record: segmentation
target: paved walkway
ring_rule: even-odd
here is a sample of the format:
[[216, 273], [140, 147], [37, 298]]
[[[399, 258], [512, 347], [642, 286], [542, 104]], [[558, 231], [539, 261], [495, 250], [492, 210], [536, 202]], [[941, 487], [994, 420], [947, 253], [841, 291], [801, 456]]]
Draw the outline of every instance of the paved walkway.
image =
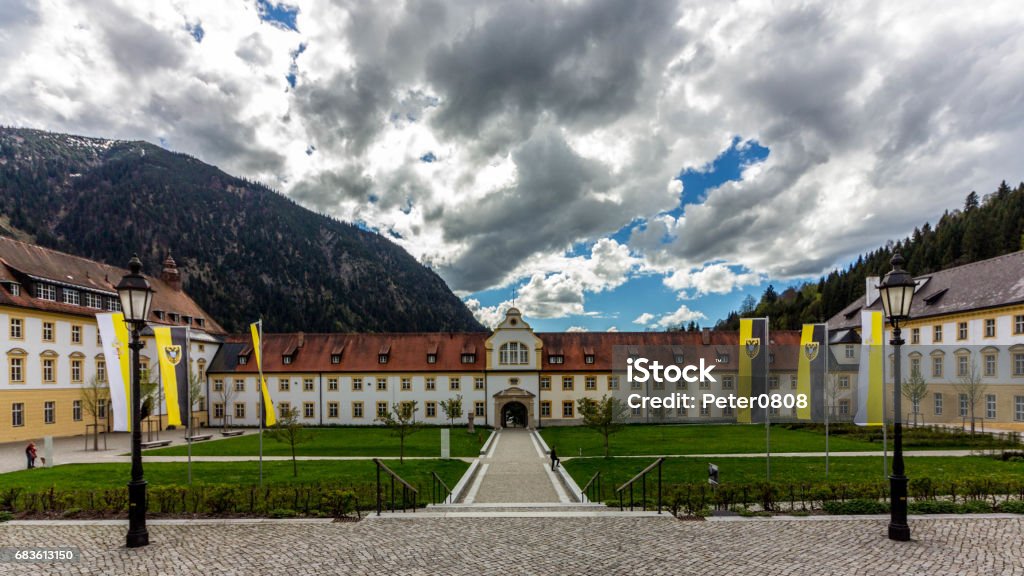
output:
[[498, 432], [488, 456], [481, 459], [481, 468], [466, 498], [467, 503], [556, 503], [569, 501], [550, 468], [550, 462], [534, 438], [531, 432], [519, 429], [507, 429]]
[[30, 574], [135, 575], [221, 574], [227, 576], [269, 573], [296, 575], [346, 574], [375, 575], [507, 575], [552, 574], [567, 575], [624, 574], [730, 576], [794, 575], [869, 576], [1024, 575], [1024, 518], [947, 518], [911, 519], [913, 542], [900, 543], [886, 539], [887, 518], [847, 519], [828, 517], [785, 520], [779, 519], [689, 522], [669, 518], [419, 518], [410, 513], [408, 519], [351, 523], [280, 521], [248, 522], [150, 522], [150, 546], [138, 549], [125, 549], [126, 522], [86, 523], [0, 524], [0, 541], [7, 547], [78, 546], [83, 560], [66, 564], [30, 564], [0, 563], [0, 575]]

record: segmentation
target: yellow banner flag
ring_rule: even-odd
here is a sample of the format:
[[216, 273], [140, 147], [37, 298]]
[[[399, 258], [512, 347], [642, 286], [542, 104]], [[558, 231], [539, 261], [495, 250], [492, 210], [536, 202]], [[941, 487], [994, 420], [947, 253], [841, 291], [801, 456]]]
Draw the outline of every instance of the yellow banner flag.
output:
[[263, 420], [265, 426], [272, 426], [276, 424], [275, 410], [272, 401], [262, 370], [261, 338], [259, 322], [250, 324], [254, 354], [257, 365], [259, 384], [262, 396], [263, 414], [260, 415]]

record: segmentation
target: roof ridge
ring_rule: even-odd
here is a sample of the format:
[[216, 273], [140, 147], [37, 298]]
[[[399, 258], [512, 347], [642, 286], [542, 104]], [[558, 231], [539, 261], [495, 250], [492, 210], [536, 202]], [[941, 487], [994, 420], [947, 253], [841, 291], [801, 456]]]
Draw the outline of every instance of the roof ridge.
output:
[[1024, 250], [1019, 250], [985, 259], [967, 263], [947, 268], [942, 269], [917, 276], [914, 278], [929, 278], [935, 275], [943, 273], [989, 263], [993, 261], [1014, 256], [1019, 256], [1024, 255]]

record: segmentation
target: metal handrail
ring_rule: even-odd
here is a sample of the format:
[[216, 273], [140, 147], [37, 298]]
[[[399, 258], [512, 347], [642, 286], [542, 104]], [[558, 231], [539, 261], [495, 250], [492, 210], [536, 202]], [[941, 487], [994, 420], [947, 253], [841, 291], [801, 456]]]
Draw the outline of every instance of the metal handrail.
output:
[[641, 481], [642, 489], [643, 510], [647, 511], [646, 490], [646, 475], [652, 470], [657, 468], [658, 472], [658, 493], [657, 508], [658, 514], [661, 514], [662, 502], [662, 465], [666, 457], [660, 457], [649, 465], [627, 482], [615, 490], [619, 494], [620, 506], [620, 510], [624, 510], [623, 491], [629, 487], [630, 501], [630, 510], [632, 511], [634, 507], [634, 499], [633, 484], [639, 480]]
[[387, 466], [378, 458], [372, 458], [377, 467], [376, 475], [377, 479], [376, 483], [377, 487], [376, 508], [377, 516], [381, 515], [383, 504], [383, 494], [380, 474], [382, 469], [390, 478], [390, 512], [396, 511], [395, 502], [395, 482], [397, 481], [401, 486], [401, 508], [404, 513], [406, 509], [409, 495], [412, 494], [412, 510], [415, 514], [418, 495], [418, 490], [403, 479]]
[[596, 499], [600, 500], [602, 492], [601, 489], [601, 479], [600, 481], [601, 471], [597, 471], [590, 479], [587, 483], [581, 490], [580, 498], [582, 502], [585, 496], [588, 501], [593, 502], [594, 500], [590, 490], [592, 487], [596, 488], [598, 498]]
[[[438, 476], [435, 472], [431, 471], [431, 475], [433, 480], [432, 485], [431, 503], [438, 504], [447, 500], [452, 491], [440, 476]], [[438, 496], [442, 496], [439, 499]]]

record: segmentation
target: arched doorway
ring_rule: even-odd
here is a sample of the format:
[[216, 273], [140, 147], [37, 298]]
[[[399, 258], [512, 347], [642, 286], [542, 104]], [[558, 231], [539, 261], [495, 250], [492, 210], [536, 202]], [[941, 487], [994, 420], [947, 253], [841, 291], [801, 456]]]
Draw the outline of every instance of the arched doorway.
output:
[[501, 413], [501, 423], [504, 428], [519, 428], [526, 427], [528, 422], [528, 411], [526, 406], [520, 402], [516, 401], [506, 402], [502, 408]]

